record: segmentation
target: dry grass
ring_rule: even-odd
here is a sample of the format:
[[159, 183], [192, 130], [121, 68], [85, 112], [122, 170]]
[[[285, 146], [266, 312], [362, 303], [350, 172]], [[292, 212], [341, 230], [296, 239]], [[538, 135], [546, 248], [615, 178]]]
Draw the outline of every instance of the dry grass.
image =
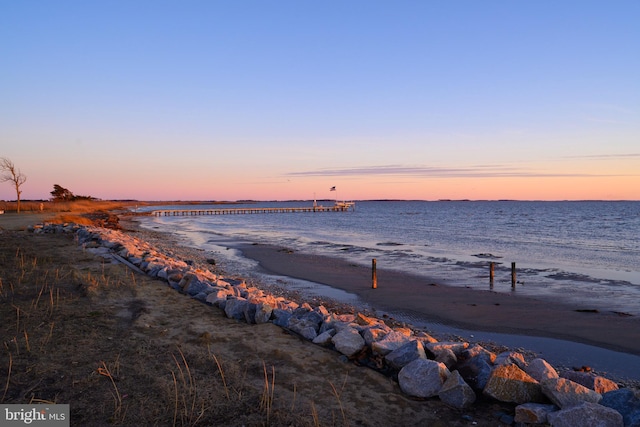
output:
[[[54, 255], [48, 259], [38, 257], [35, 245], [49, 243], [68, 244], [69, 236], [30, 236], [26, 239], [18, 233], [4, 233], [0, 248], [0, 271], [4, 271], [0, 285], [0, 336], [2, 343], [0, 354], [0, 403], [25, 403], [34, 402], [71, 403], [72, 425], [301, 425], [320, 425], [321, 421], [313, 401], [297, 406], [285, 394], [279, 399], [276, 383], [276, 367], [263, 361], [261, 372], [241, 360], [225, 360], [214, 354], [210, 343], [168, 345], [162, 340], [140, 334], [134, 324], [133, 302], [138, 301], [140, 276], [133, 281], [130, 271], [118, 265], [101, 265], [90, 259], [92, 267], [80, 270], [64, 260], [55, 258], [55, 249], [47, 253]], [[103, 304], [107, 299], [126, 305], [126, 317], [117, 308]], [[325, 421], [323, 425], [334, 425], [333, 421]], [[78, 250], [78, 257], [87, 256]], [[144, 313], [144, 306], [137, 314]]]

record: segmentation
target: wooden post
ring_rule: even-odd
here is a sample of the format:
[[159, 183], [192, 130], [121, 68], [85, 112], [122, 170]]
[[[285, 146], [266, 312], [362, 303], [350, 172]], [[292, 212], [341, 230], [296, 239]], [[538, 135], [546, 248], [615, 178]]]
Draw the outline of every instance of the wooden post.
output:
[[372, 289], [376, 289], [377, 287], [377, 277], [376, 264], [376, 260], [374, 257], [372, 260]]
[[489, 276], [490, 280], [490, 286], [492, 289], [494, 284], [495, 270], [495, 263], [491, 261], [489, 266], [490, 268]]
[[511, 264], [511, 276], [512, 288], [515, 288], [516, 286], [516, 264], [517, 263], [513, 262]]

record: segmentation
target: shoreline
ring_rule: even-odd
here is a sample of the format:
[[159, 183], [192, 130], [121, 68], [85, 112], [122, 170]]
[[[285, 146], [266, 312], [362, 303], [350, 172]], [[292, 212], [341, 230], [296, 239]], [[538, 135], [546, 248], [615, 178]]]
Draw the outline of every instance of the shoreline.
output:
[[615, 312], [595, 312], [584, 306], [553, 302], [517, 295], [517, 290], [512, 294], [442, 285], [429, 278], [391, 270], [377, 268], [378, 289], [371, 289], [371, 269], [336, 258], [293, 252], [281, 247], [262, 244], [246, 244], [239, 248], [245, 256], [258, 262], [266, 272], [328, 285], [357, 295], [366, 303], [383, 311], [412, 314], [422, 320], [432, 323], [442, 323], [456, 328], [510, 334], [523, 334], [578, 342], [636, 355], [640, 355], [640, 342], [637, 338], [640, 325], [640, 320], [634, 316], [625, 316]]
[[[441, 335], [458, 336], [459, 328], [471, 333], [469, 340], [479, 342], [491, 342], [504, 347], [521, 348], [538, 353], [545, 357], [551, 352], [562, 356], [557, 363], [568, 368], [585, 365], [623, 380], [640, 381], [640, 343], [637, 339], [640, 319], [634, 316], [624, 317], [614, 313], [574, 311], [585, 308], [534, 299], [526, 296], [441, 285], [427, 278], [393, 270], [377, 269], [378, 289], [371, 289], [371, 269], [337, 258], [292, 251], [277, 245], [228, 242], [227, 247], [239, 250], [243, 257], [257, 261], [262, 274], [278, 276], [320, 284], [358, 296], [360, 304], [342, 300], [333, 296], [322, 296], [318, 299], [331, 300], [334, 305], [365, 307], [379, 317], [388, 316]], [[146, 227], [134, 219], [134, 228], [144, 233], [171, 236], [174, 244], [194, 255], [199, 254], [205, 258], [215, 256], [215, 252], [208, 251], [186, 241], [184, 236]], [[311, 293], [286, 284], [271, 285], [260, 282], [259, 287], [278, 288], [285, 294], [296, 295], [300, 299]], [[244, 271], [225, 271], [225, 275], [248, 278], [252, 273]], [[540, 343], [546, 339], [544, 351], [540, 351]], [[500, 342], [504, 338], [511, 338], [510, 342]], [[437, 330], [430, 330], [434, 323]]]

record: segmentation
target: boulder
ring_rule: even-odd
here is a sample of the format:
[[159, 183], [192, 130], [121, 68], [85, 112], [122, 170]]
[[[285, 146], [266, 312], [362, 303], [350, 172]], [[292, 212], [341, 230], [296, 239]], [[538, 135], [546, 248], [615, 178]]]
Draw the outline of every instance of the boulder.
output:
[[348, 357], [352, 356], [359, 352], [364, 348], [365, 344], [364, 340], [358, 331], [353, 328], [345, 328], [332, 337], [332, 341], [337, 351], [338, 351]]
[[478, 344], [476, 344], [466, 349], [460, 354], [460, 358], [465, 360], [476, 359], [481, 359], [486, 361], [489, 365], [493, 365], [496, 358], [496, 354], [486, 349]]
[[627, 427], [640, 427], [640, 396], [639, 392], [634, 393], [634, 391], [628, 388], [622, 388], [617, 390], [611, 391], [604, 394], [602, 400], [600, 401], [600, 405], [616, 410], [623, 416], [624, 424]]
[[269, 304], [265, 303], [261, 303], [257, 305], [255, 315], [255, 323], [260, 324], [266, 323], [270, 321], [273, 310], [273, 307]]
[[312, 340], [314, 344], [320, 345], [323, 346], [328, 346], [332, 343], [332, 339], [335, 334], [336, 334], [336, 330], [335, 329], [332, 329], [325, 331], [318, 335]]
[[238, 320], [245, 320], [245, 313], [244, 315], [245, 308], [248, 303], [245, 299], [239, 298], [233, 298], [227, 300], [224, 310], [227, 317], [232, 318]]
[[539, 382], [549, 378], [558, 378], [559, 376], [556, 370], [545, 360], [540, 358], [536, 358], [529, 363], [525, 368], [525, 372]]
[[400, 369], [412, 361], [418, 358], [426, 359], [425, 351], [421, 342], [416, 340], [412, 340], [395, 350], [385, 356], [385, 359], [393, 369]]
[[570, 380], [563, 378], [549, 378], [541, 382], [542, 390], [544, 394], [555, 404], [562, 409], [581, 404], [583, 402], [597, 403], [601, 400], [602, 396], [598, 393]]
[[526, 363], [523, 355], [519, 352], [507, 351], [508, 352], [503, 352], [497, 355], [495, 361], [494, 359], [494, 364], [497, 365], [513, 364], [517, 365], [520, 369], [525, 370], [527, 363]]
[[377, 324], [370, 327], [366, 328], [362, 330], [362, 335], [367, 345], [370, 346], [374, 343], [373, 342], [379, 341], [384, 338], [387, 334], [391, 332], [391, 328], [386, 325], [382, 324]]
[[456, 356], [461, 355], [463, 351], [469, 347], [469, 343], [465, 342], [436, 342], [425, 344], [425, 350], [430, 351], [435, 357], [440, 352], [444, 350], [449, 350], [453, 352]]
[[515, 416], [514, 420], [516, 423], [531, 424], [546, 424], [548, 421], [548, 417], [549, 413], [557, 411], [558, 409], [555, 405], [538, 403], [525, 403], [517, 406], [515, 409]]
[[226, 301], [229, 295], [230, 295], [228, 290], [218, 287], [214, 287], [211, 293], [207, 295], [205, 302], [212, 305], [217, 306], [219, 305], [220, 301]]
[[392, 330], [392, 331], [385, 335], [381, 340], [373, 342], [371, 346], [373, 352], [384, 356], [397, 349], [409, 342], [410, 340], [408, 337], [398, 332]]
[[457, 370], [452, 372], [444, 383], [438, 394], [439, 398], [445, 403], [455, 408], [462, 409], [470, 406], [476, 401], [476, 395], [472, 388], [466, 383]]
[[484, 389], [491, 375], [493, 369], [493, 365], [488, 360], [485, 354], [480, 354], [477, 356], [473, 357], [458, 365], [458, 370], [467, 383], [475, 389], [480, 390]]
[[444, 364], [426, 359], [416, 359], [402, 368], [398, 374], [398, 382], [400, 387], [403, 392], [411, 396], [425, 398], [437, 396], [450, 373]]
[[543, 399], [541, 388], [539, 383], [514, 364], [512, 365], [508, 364], [497, 366], [493, 371], [483, 391], [485, 395], [500, 401], [520, 404], [531, 402], [542, 403]]
[[582, 402], [582, 403], [554, 412], [548, 414], [550, 424], [555, 427], [623, 427], [624, 425], [622, 414], [610, 408], [591, 402]]
[[448, 349], [439, 350], [435, 356], [434, 360], [445, 364], [450, 370], [454, 368], [457, 364], [458, 360], [456, 354], [452, 350]]
[[589, 372], [566, 371], [561, 373], [561, 377], [568, 379], [586, 387], [599, 393], [602, 394], [619, 389], [618, 385], [614, 382], [601, 376]]

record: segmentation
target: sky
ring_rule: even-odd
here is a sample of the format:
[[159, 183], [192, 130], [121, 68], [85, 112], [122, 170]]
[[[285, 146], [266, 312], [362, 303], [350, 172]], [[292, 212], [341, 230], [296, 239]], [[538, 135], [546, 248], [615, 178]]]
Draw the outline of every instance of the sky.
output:
[[[22, 186], [22, 199], [48, 199], [55, 183], [77, 194], [105, 199], [178, 200], [407, 199], [640, 200], [640, 1], [571, 0], [501, 1], [251, 0], [122, 0], [66, 1], [0, 0], [0, 157], [9, 158], [28, 179]], [[0, 183], [0, 200], [15, 200], [15, 189], [8, 183]]]

